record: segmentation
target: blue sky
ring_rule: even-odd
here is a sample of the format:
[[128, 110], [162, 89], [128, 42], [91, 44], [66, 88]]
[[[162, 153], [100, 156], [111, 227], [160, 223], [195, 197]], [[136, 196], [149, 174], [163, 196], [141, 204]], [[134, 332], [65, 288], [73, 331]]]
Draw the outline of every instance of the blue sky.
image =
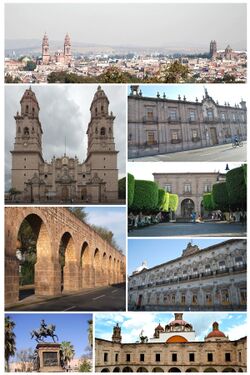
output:
[[121, 249], [125, 252], [126, 238], [126, 207], [85, 207], [85, 212], [88, 213], [87, 220], [88, 223], [104, 227], [112, 231], [117, 242]]
[[[204, 95], [204, 87], [206, 87], [208, 91], [209, 96], [213, 98], [215, 102], [218, 100], [220, 105], [224, 105], [225, 101], [230, 103], [233, 107], [235, 104], [239, 104], [242, 98], [245, 100], [247, 99], [247, 89], [246, 85], [239, 85], [229, 84], [223, 85], [205, 84], [197, 84], [193, 85], [187, 84], [170, 84], [164, 85], [150, 84], [145, 85], [140, 85], [143, 97], [156, 97], [158, 91], [162, 99], [164, 92], [168, 99], [178, 99], [178, 96], [180, 93], [182, 100], [184, 95], [188, 101], [195, 101], [196, 97], [197, 97], [200, 103]], [[128, 85], [128, 95], [130, 92], [130, 88]]]
[[174, 259], [181, 256], [182, 252], [187, 246], [188, 242], [192, 241], [193, 245], [198, 245], [200, 249], [203, 249], [217, 243], [222, 242], [226, 240], [224, 237], [220, 239], [180, 239], [182, 240], [174, 239], [138, 239], [128, 240], [128, 275], [131, 275], [134, 270], [141, 265], [143, 261], [147, 261], [148, 268], [151, 268], [155, 266], [166, 262]]
[[[135, 342], [139, 339], [139, 335], [142, 329], [144, 330], [144, 334], [150, 338], [153, 337], [154, 329], [158, 324], [159, 322], [164, 326], [169, 322], [174, 319], [174, 314], [170, 313], [152, 313], [144, 312], [142, 320], [142, 314], [138, 312], [134, 313], [122, 313], [96, 314], [95, 322], [95, 337], [111, 340], [113, 327], [117, 322], [121, 327], [122, 343]], [[183, 314], [183, 319], [192, 324], [196, 334], [196, 341], [203, 341], [205, 336], [212, 330], [212, 323], [216, 320], [219, 324], [219, 329], [227, 335], [229, 335], [229, 340], [235, 340], [245, 336], [247, 333], [247, 313], [229, 313], [213, 312], [205, 313], [201, 312], [195, 313], [190, 313], [188, 312]]]
[[[79, 358], [83, 355], [88, 344], [88, 320], [92, 319], [92, 314], [26, 314], [23, 313], [19, 314], [5, 314], [5, 316], [10, 316], [16, 325], [14, 329], [16, 337], [16, 342], [17, 352], [21, 349], [36, 348], [37, 342], [33, 339], [31, 339], [30, 332], [34, 329], [39, 329], [41, 320], [44, 319], [46, 324], [55, 324], [56, 328], [55, 333], [58, 335], [59, 343], [63, 341], [69, 341], [73, 344], [75, 351], [75, 358]], [[50, 338], [47, 342], [52, 341]]]

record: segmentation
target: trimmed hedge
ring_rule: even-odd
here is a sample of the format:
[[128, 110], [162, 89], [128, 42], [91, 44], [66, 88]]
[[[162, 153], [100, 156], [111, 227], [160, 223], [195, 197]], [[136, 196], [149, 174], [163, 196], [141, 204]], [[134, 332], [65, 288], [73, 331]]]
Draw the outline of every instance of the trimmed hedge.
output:
[[168, 209], [171, 211], [176, 212], [177, 208], [178, 208], [179, 198], [177, 194], [169, 194], [169, 202]]
[[245, 172], [242, 166], [237, 168], [236, 168], [229, 171], [226, 175], [226, 185], [228, 193], [230, 208], [236, 209], [239, 208], [245, 208], [246, 206], [246, 181], [245, 183], [246, 170]]
[[215, 209], [215, 205], [213, 199], [212, 193], [207, 193], [203, 194], [203, 203], [204, 209], [208, 211], [213, 210]]
[[161, 210], [164, 203], [165, 195], [165, 190], [163, 189], [158, 189], [158, 200], [157, 209], [160, 210]]
[[128, 173], [128, 206], [131, 207], [133, 203], [134, 197], [135, 181], [134, 177], [133, 175]]
[[125, 199], [126, 197], [126, 177], [123, 178], [119, 180], [118, 181], [118, 193], [119, 199]]
[[222, 183], [217, 183], [213, 185], [212, 190], [212, 199], [217, 209], [219, 209], [222, 211], [228, 211], [229, 207], [229, 199], [228, 195], [227, 186], [226, 182], [220, 182]]
[[165, 212], [168, 212], [169, 210], [169, 193], [167, 192], [165, 192], [163, 206], [162, 204], [162, 208], [161, 210]]
[[132, 210], [145, 212], [150, 211], [157, 209], [158, 201], [158, 186], [155, 182], [151, 181], [141, 180], [135, 180], [134, 193], [134, 197], [132, 206]]

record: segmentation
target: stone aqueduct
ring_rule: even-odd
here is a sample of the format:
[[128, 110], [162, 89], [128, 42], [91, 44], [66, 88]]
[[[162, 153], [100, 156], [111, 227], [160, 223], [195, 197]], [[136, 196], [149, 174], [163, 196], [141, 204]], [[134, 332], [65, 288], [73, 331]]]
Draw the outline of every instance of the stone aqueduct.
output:
[[65, 208], [53, 207], [5, 207], [5, 304], [16, 303], [19, 299], [19, 262], [16, 256], [16, 252], [18, 245], [18, 235], [21, 224], [25, 219], [28, 221], [37, 237], [36, 249], [37, 259], [35, 266], [35, 292], [37, 295], [50, 296], [59, 295], [62, 289], [61, 280], [61, 266], [59, 262], [59, 252], [60, 244], [63, 243], [65, 250], [65, 265], [63, 271], [63, 291], [68, 292], [79, 291], [84, 288], [86, 288], [109, 285], [125, 281], [125, 256], [100, 237], [91, 227], [80, 220]]

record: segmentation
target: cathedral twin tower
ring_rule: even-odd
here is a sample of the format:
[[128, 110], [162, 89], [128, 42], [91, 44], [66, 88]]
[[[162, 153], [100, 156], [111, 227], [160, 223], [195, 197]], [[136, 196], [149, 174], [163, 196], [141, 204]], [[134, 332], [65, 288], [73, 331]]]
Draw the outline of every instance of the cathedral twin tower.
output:
[[70, 38], [68, 32], [66, 35], [64, 41], [64, 47], [63, 51], [60, 50], [56, 51], [54, 55], [50, 55], [49, 48], [49, 42], [47, 34], [45, 33], [43, 38], [42, 45], [42, 62], [44, 65], [48, 65], [50, 63], [57, 63], [65, 65], [70, 65], [71, 61], [72, 61], [71, 44]]

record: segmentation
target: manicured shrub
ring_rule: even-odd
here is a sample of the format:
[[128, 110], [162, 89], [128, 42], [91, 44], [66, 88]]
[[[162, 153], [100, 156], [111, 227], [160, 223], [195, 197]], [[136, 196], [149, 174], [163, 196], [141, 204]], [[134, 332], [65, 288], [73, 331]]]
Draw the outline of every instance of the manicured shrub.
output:
[[227, 186], [226, 182], [220, 182], [222, 183], [217, 183], [213, 185], [212, 192], [212, 199], [217, 209], [221, 210], [222, 211], [228, 211], [229, 207], [229, 199], [228, 195]]
[[215, 209], [215, 205], [213, 199], [212, 193], [206, 193], [204, 194], [203, 195], [203, 205], [205, 210], [210, 211]]
[[167, 212], [169, 209], [169, 193], [167, 192], [165, 192], [163, 205], [162, 206], [161, 211]]
[[169, 211], [176, 212], [176, 211], [178, 207], [179, 199], [177, 194], [169, 194]]
[[157, 209], [158, 201], [158, 187], [156, 183], [152, 181], [140, 180], [135, 180], [134, 195], [132, 210], [137, 211], [147, 212], [151, 212]]
[[128, 206], [131, 207], [133, 203], [134, 197], [135, 180], [133, 175], [128, 173]]
[[229, 201], [230, 208], [234, 209], [239, 208], [245, 208], [246, 206], [246, 187], [245, 178], [246, 170], [244, 173], [244, 169], [241, 165], [241, 167], [236, 168], [229, 171], [226, 176], [226, 185], [228, 193]]

